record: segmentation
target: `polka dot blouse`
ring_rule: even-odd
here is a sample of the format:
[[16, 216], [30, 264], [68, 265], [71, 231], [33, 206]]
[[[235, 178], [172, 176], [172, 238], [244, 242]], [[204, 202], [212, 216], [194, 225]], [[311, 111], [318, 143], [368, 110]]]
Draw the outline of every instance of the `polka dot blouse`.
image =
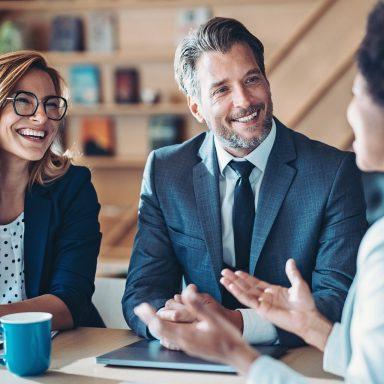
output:
[[24, 213], [21, 213], [17, 219], [10, 223], [5, 225], [0, 225], [0, 304], [7, 304], [17, 302], [26, 299], [25, 289], [24, 266]]

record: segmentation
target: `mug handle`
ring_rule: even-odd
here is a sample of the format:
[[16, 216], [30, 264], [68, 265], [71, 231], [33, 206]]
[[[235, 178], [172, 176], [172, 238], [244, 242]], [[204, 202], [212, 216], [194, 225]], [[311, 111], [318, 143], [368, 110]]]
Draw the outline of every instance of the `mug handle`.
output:
[[[1, 355], [0, 356], [0, 366], [3, 365], [3, 366], [6, 365], [5, 358], [5, 354]], [[0, 334], [4, 333], [3, 332], [3, 328], [1, 324], [0, 325]]]

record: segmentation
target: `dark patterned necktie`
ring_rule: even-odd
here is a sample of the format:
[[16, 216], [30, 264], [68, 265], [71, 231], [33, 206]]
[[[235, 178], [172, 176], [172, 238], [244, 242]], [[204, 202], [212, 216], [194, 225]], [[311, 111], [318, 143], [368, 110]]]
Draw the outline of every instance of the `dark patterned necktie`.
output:
[[234, 199], [232, 219], [234, 237], [236, 268], [244, 271], [249, 272], [249, 266], [250, 252], [255, 214], [255, 199], [249, 179], [250, 174], [255, 166], [248, 161], [244, 161], [238, 162], [232, 161], [228, 164], [236, 173], [239, 177], [236, 183], [234, 194]]

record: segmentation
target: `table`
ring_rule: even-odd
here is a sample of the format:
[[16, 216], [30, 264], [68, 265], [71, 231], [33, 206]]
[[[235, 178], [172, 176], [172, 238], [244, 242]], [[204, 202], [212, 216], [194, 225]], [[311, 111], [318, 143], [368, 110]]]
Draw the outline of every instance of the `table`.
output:
[[[245, 378], [232, 374], [222, 374], [149, 369], [141, 369], [110, 367], [96, 364], [95, 357], [138, 340], [140, 339], [130, 331], [104, 328], [80, 328], [60, 333], [53, 341], [51, 368], [42, 376], [24, 378], [18, 377], [7, 371], [4, 367], [0, 367], [0, 383], [15, 384], [105, 384], [197, 384], [213, 383], [228, 384], [245, 383]], [[309, 383], [321, 383], [325, 384], [340, 383], [341, 379], [322, 371], [322, 354], [310, 346], [291, 350], [282, 360], [291, 367], [311, 378]]]

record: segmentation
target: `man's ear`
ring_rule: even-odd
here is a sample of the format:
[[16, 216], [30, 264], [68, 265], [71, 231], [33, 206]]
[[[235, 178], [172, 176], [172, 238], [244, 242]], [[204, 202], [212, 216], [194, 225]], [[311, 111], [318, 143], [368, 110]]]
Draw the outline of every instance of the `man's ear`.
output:
[[187, 100], [188, 106], [192, 114], [200, 124], [204, 122], [204, 119], [200, 111], [200, 107], [198, 101], [196, 97], [187, 96]]

